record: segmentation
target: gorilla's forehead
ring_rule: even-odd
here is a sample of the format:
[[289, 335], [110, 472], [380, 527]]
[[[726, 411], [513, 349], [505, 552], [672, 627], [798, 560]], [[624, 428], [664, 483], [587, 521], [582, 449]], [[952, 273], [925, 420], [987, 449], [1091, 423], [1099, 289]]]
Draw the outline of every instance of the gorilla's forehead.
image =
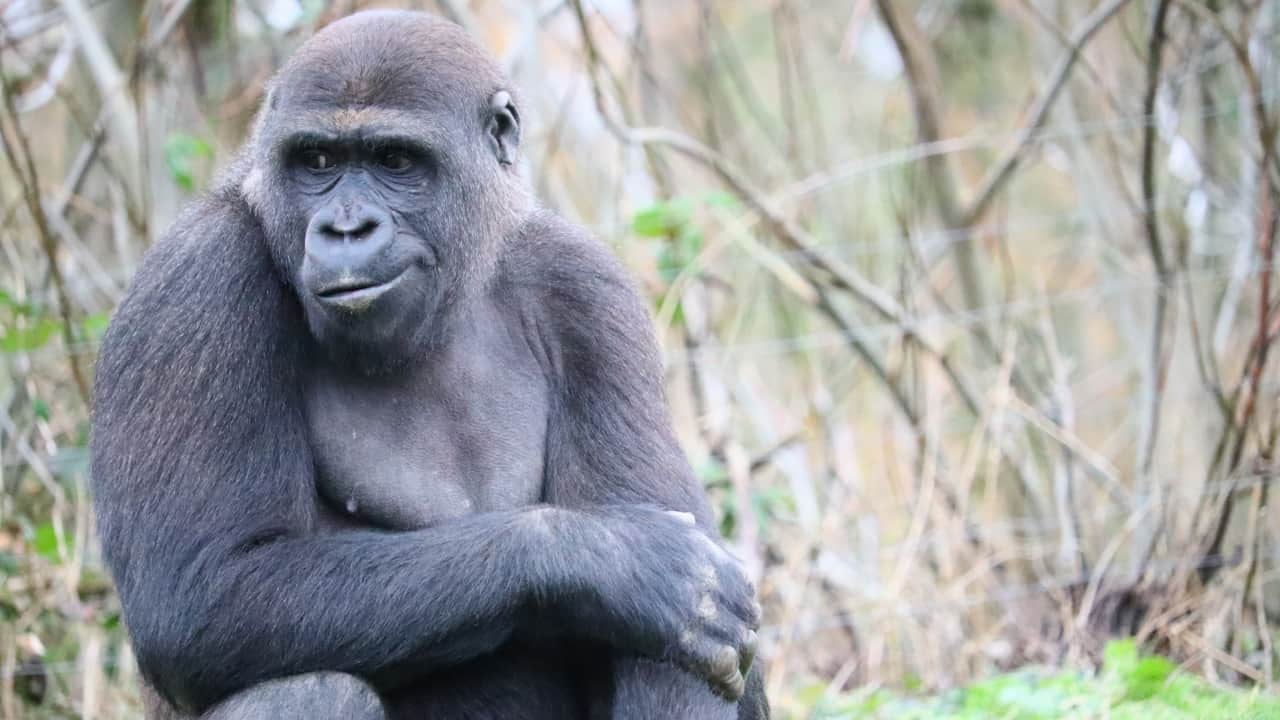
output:
[[345, 18], [323, 29], [297, 51], [281, 72], [278, 102], [282, 109], [358, 108], [377, 107], [420, 111], [453, 110], [480, 103], [505, 83], [492, 58], [457, 26], [429, 14], [398, 11], [366, 11]]
[[278, 114], [273, 135], [277, 141], [300, 135], [321, 139], [359, 140], [364, 138], [397, 136], [412, 137], [415, 143], [441, 147], [456, 140], [449, 137], [450, 128], [457, 126], [445, 111], [402, 110], [392, 107], [360, 105], [341, 107], [324, 107], [294, 112], [283, 112]]
[[464, 99], [461, 87], [456, 87], [446, 78], [432, 77], [432, 69], [424, 64], [383, 62], [379, 64], [329, 67], [303, 67], [288, 75], [279, 100], [280, 108], [295, 111], [312, 111], [330, 108], [338, 108], [353, 111], [371, 107], [415, 111], [444, 110], [457, 105]]

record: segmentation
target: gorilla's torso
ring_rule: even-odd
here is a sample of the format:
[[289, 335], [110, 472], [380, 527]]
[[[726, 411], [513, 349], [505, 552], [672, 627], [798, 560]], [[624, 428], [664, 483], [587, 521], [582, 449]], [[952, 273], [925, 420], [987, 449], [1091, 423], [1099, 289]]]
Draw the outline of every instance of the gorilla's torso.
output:
[[478, 302], [479, 308], [457, 322], [454, 342], [436, 352], [439, 356], [419, 370], [389, 376], [361, 377], [321, 363], [309, 373], [304, 391], [319, 490], [330, 510], [362, 524], [400, 530], [423, 528], [470, 513], [513, 508], [538, 502], [541, 497], [548, 404], [547, 381], [519, 327], [496, 306]]
[[[322, 506], [322, 526], [340, 533], [344, 527], [374, 526], [402, 531], [427, 527], [467, 514], [529, 505], [541, 501], [549, 391], [546, 376], [534, 356], [521, 323], [497, 306], [489, 305], [458, 322], [456, 339], [419, 373], [360, 379], [322, 364], [310, 370], [303, 390]], [[565, 665], [565, 657], [593, 657], [598, 650], [583, 645], [570, 651], [567, 640], [525, 641], [511, 643], [497, 652], [391, 690], [384, 689], [383, 699], [391, 718], [474, 718], [552, 720], [580, 716], [585, 699], [578, 694], [585, 676], [581, 664]], [[607, 668], [607, 654], [599, 660]]]

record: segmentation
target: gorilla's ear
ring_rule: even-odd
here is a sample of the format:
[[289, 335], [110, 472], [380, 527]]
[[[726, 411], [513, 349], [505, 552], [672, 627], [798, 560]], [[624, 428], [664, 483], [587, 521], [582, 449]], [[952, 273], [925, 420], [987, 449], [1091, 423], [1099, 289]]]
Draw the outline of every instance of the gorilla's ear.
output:
[[509, 92], [501, 90], [492, 95], [489, 102], [489, 118], [487, 122], [487, 131], [495, 156], [502, 165], [515, 165], [520, 136], [519, 116]]

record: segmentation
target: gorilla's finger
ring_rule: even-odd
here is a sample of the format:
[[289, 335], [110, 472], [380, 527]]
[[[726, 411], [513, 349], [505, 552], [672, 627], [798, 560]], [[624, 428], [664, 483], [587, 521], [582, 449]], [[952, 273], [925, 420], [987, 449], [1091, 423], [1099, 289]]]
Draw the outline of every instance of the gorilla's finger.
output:
[[734, 674], [738, 673], [739, 657], [737, 650], [730, 646], [726, 645], [716, 651], [712, 659], [710, 669], [714, 678], [723, 681], [731, 680]]
[[734, 702], [740, 699], [745, 690], [745, 679], [744, 675], [735, 669], [729, 676], [717, 680], [713, 685], [713, 689], [728, 700]]
[[749, 671], [757, 653], [758, 645], [758, 634], [753, 630], [747, 630], [741, 645], [740, 656], [739, 669], [744, 678]]

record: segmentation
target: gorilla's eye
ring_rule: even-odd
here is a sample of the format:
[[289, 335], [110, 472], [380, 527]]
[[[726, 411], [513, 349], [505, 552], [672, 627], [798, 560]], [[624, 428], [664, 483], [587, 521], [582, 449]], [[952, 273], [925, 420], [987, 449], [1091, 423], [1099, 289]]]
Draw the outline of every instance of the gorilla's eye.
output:
[[307, 150], [301, 154], [302, 163], [308, 170], [319, 173], [327, 172], [333, 169], [334, 165], [334, 159], [332, 155], [322, 150]]
[[384, 168], [390, 171], [399, 173], [407, 171], [413, 167], [413, 159], [406, 153], [399, 151], [388, 151], [381, 154], [379, 160], [379, 164]]

